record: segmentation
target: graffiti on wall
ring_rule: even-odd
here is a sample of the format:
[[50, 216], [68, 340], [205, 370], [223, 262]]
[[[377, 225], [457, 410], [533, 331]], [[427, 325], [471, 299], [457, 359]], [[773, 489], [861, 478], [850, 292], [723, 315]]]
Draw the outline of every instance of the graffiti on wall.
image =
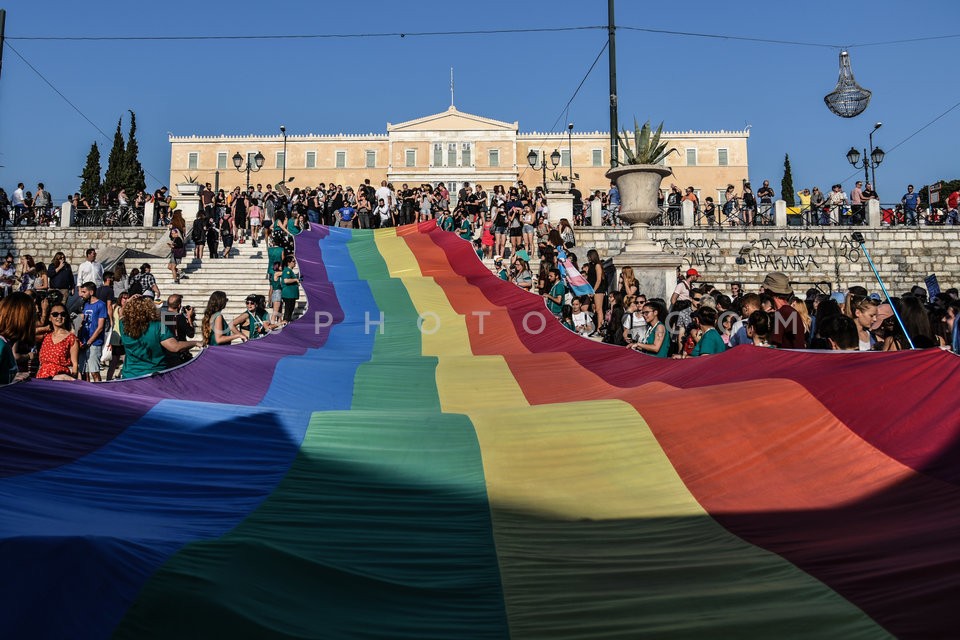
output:
[[716, 238], [679, 236], [653, 237], [653, 241], [664, 251], [676, 254], [682, 259], [685, 266], [701, 268], [719, 267], [734, 261], [743, 268], [761, 271], [823, 271], [826, 266], [858, 262], [862, 256], [859, 243], [847, 234], [836, 237], [829, 237], [824, 234], [812, 234], [786, 233], [782, 235], [772, 235], [746, 241], [740, 247], [724, 248]]

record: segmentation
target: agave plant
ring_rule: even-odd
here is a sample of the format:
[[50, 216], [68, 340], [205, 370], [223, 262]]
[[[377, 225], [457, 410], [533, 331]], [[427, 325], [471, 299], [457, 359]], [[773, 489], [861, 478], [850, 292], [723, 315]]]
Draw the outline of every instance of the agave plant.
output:
[[632, 135], [634, 148], [631, 148], [630, 143], [631, 133], [626, 129], [617, 136], [619, 145], [624, 150], [625, 158], [621, 164], [633, 165], [646, 164], [657, 164], [678, 149], [673, 147], [667, 148], [667, 143], [660, 143], [663, 126], [662, 121], [657, 130], [651, 134], [651, 128], [649, 120], [641, 127], [635, 119], [635, 127]]

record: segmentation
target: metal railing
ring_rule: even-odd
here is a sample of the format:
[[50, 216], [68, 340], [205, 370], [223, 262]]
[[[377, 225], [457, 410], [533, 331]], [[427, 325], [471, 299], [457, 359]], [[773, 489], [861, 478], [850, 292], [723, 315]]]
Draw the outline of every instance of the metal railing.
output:
[[81, 227], [128, 227], [143, 226], [144, 209], [128, 206], [124, 207], [77, 209], [74, 220], [74, 226]]
[[58, 226], [60, 220], [61, 210], [57, 207], [45, 207], [47, 208], [35, 207], [23, 208], [18, 211], [12, 207], [7, 212], [0, 212], [0, 214], [8, 224], [17, 227]]

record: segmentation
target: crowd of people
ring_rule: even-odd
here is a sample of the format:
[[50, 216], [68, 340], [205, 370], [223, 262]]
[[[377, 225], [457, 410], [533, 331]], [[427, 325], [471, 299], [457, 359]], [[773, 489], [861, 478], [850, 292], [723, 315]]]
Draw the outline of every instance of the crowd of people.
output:
[[[568, 219], [550, 224], [548, 199], [541, 188], [495, 185], [489, 193], [482, 186], [464, 183], [455, 200], [442, 184], [394, 187], [385, 181], [375, 188], [367, 180], [356, 188], [327, 185], [301, 191], [261, 186], [214, 192], [208, 183], [200, 192], [201, 210], [189, 231], [179, 209], [159, 210], [157, 223], [169, 227], [170, 272], [176, 282], [190, 240], [194, 245], [194, 258], [230, 258], [233, 242], [268, 245], [264, 293], [252, 293], [245, 299], [247, 310], [232, 319], [222, 316], [228, 301], [224, 291], [211, 293], [200, 314], [177, 293], [163, 298], [149, 262], [127, 272], [122, 261], [106, 272], [92, 247], [76, 268], [58, 251], [48, 265], [27, 254], [5, 256], [0, 269], [0, 383], [29, 377], [97, 381], [148, 375], [187, 362], [196, 347], [216, 346], [257, 339], [289, 323], [301, 291], [293, 249], [295, 236], [316, 223], [352, 228], [374, 228], [434, 220], [438, 226], [473, 244], [478, 257], [492, 259], [496, 275], [542, 297], [546, 308], [568, 329], [584, 336], [659, 357], [685, 358], [713, 354], [744, 344], [795, 349], [890, 350], [960, 346], [955, 319], [960, 306], [955, 288], [929, 299], [921, 286], [887, 301], [859, 286], [842, 293], [809, 289], [801, 298], [783, 273], [769, 273], [756, 292], [734, 282], [727, 290], [702, 282], [695, 268], [683, 274], [669, 300], [646, 297], [630, 266], [618, 272], [593, 249], [578, 266], [575, 229]], [[744, 224], [756, 224], [775, 195], [765, 181]], [[620, 197], [614, 185], [608, 192], [590, 195], [587, 204], [599, 198], [607, 218], [615, 222]], [[683, 193], [673, 184], [664, 206], [668, 217], [683, 199], [697, 199], [692, 187]], [[743, 193], [733, 192], [724, 204], [744, 202]], [[593, 294], [575, 294], [577, 278]], [[169, 202], [161, 192], [154, 202]], [[946, 202], [956, 208], [955, 193]]]
[[[691, 201], [697, 223], [709, 226], [757, 226], [774, 224], [774, 204], [777, 194], [765, 179], [755, 194], [750, 182], [744, 182], [739, 191], [733, 184], [728, 185], [719, 203], [709, 196], [702, 202], [692, 185], [682, 190], [672, 183], [667, 191], [661, 189], [658, 196], [658, 206], [662, 214], [653, 224], [681, 225], [683, 201]], [[868, 223], [868, 207], [871, 200], [881, 203], [878, 194], [870, 182], [856, 181], [849, 195], [844, 190], [841, 184], [834, 184], [826, 194], [817, 187], [801, 189], [794, 194], [797, 205], [787, 210], [787, 224], [809, 226], [864, 225]], [[955, 191], [946, 196], [941, 207], [923, 207], [914, 185], [908, 185], [905, 192], [897, 202], [880, 204], [882, 226], [956, 225], [960, 223], [960, 192]], [[603, 204], [615, 212], [619, 209], [619, 193], [614, 204]]]
[[25, 253], [17, 259], [8, 252], [0, 268], [0, 284], [4, 296], [0, 301], [0, 385], [32, 378], [98, 382], [121, 377], [126, 379], [149, 375], [183, 364], [192, 357], [192, 349], [257, 340], [290, 322], [300, 293], [300, 277], [287, 232], [280, 229], [266, 230], [269, 259], [262, 286], [263, 293], [252, 293], [245, 298], [246, 310], [231, 319], [223, 315], [229, 301], [224, 291], [214, 291], [200, 308], [185, 303], [182, 295], [174, 293], [163, 298], [149, 262], [127, 272], [122, 262], [105, 271], [94, 247], [86, 250], [86, 259], [75, 268], [61, 251], [56, 253], [48, 266]]
[[[701, 281], [697, 269], [689, 269], [681, 276], [669, 300], [649, 297], [642, 291], [632, 268], [624, 267], [619, 275], [609, 263], [602, 263], [596, 251], [591, 249], [579, 272], [594, 290], [594, 295], [577, 295], [567, 283], [570, 263], [576, 268], [576, 255], [565, 255], [561, 244], [541, 257], [539, 270], [535, 276], [521, 250], [507, 268], [500, 257], [494, 262], [498, 275], [521, 288], [543, 296], [547, 307], [568, 329], [586, 337], [660, 357], [683, 358], [714, 354], [742, 345], [796, 349], [876, 351], [942, 348], [960, 352], [960, 324], [955, 322], [960, 309], [960, 293], [953, 287], [928, 300], [926, 289], [917, 285], [903, 295], [885, 300], [861, 286], [852, 286], [845, 292], [828, 292], [813, 287], [798, 296], [785, 273], [770, 272], [753, 292], [737, 281], [725, 289]], [[565, 270], [557, 264], [569, 261]]]

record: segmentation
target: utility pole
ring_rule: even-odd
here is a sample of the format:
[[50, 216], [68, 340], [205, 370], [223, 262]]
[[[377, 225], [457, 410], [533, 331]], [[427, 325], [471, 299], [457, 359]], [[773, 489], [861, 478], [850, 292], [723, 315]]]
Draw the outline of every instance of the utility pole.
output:
[[619, 165], [617, 137], [618, 133], [617, 94], [616, 66], [615, 35], [614, 0], [608, 0], [608, 38], [610, 105], [610, 144], [611, 148], [610, 155], [611, 168]]
[[4, 9], [0, 9], [0, 74], [2, 74], [2, 60], [4, 44], [5, 30], [5, 15], [6, 13]]

